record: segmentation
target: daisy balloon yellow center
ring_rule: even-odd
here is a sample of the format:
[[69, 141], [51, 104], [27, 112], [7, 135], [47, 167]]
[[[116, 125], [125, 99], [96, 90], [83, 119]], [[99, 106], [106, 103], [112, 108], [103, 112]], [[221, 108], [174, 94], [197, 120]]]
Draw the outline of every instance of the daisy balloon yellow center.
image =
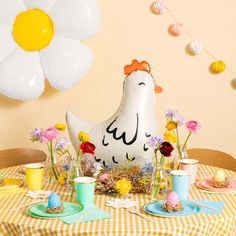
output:
[[16, 18], [13, 27], [13, 37], [17, 44], [22, 48], [28, 51], [36, 51], [40, 50], [44, 48], [49, 44], [53, 37], [54, 33], [53, 21], [52, 20], [46, 13], [41, 10], [37, 9], [32, 9], [19, 13]]

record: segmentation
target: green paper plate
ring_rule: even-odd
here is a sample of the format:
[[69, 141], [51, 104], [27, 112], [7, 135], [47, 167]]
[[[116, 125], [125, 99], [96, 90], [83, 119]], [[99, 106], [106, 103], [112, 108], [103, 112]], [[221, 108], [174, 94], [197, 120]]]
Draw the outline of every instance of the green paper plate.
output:
[[43, 202], [45, 203], [38, 203], [34, 205], [32, 205], [26, 208], [26, 212], [31, 215], [34, 216], [42, 218], [57, 218], [72, 215], [77, 213], [83, 210], [83, 206], [82, 205], [70, 202], [63, 202], [64, 207], [64, 211], [60, 213], [56, 214], [54, 214], [46, 212], [47, 206], [47, 202]]

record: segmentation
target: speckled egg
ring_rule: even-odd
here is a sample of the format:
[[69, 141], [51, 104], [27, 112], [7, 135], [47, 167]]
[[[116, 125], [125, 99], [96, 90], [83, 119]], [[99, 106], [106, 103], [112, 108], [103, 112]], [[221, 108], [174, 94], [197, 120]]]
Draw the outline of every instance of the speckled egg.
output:
[[174, 207], [180, 202], [178, 194], [174, 191], [170, 192], [167, 196], [166, 201], [167, 205], [170, 205], [168, 206]]
[[226, 178], [223, 170], [218, 170], [216, 173], [215, 177], [214, 178], [215, 182], [219, 182], [217, 183], [224, 182], [225, 181], [225, 177]]
[[48, 207], [51, 208], [57, 208], [61, 206], [61, 201], [59, 196], [55, 193], [51, 193], [48, 199]]

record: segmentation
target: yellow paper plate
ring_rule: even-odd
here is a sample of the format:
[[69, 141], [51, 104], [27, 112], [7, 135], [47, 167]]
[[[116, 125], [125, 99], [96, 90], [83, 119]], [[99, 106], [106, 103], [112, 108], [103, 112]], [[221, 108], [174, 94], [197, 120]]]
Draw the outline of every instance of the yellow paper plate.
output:
[[13, 188], [21, 186], [23, 183], [24, 182], [20, 179], [4, 178], [4, 182], [1, 186], [0, 184], [0, 190], [4, 190], [9, 188]]

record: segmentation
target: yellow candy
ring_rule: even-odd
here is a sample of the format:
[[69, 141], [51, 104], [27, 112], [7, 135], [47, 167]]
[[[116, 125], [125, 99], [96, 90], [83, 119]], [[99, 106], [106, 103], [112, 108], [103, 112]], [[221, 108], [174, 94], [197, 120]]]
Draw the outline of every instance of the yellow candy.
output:
[[32, 9], [19, 13], [16, 18], [13, 26], [13, 30], [12, 34], [14, 39], [19, 46], [28, 51], [36, 51], [45, 48], [50, 42], [51, 41], [54, 34], [54, 30], [53, 23], [50, 17], [44, 12], [38, 9]]
[[215, 177], [214, 178], [215, 182], [219, 182], [218, 183], [225, 181], [225, 175], [223, 170], [218, 170], [216, 173]]

